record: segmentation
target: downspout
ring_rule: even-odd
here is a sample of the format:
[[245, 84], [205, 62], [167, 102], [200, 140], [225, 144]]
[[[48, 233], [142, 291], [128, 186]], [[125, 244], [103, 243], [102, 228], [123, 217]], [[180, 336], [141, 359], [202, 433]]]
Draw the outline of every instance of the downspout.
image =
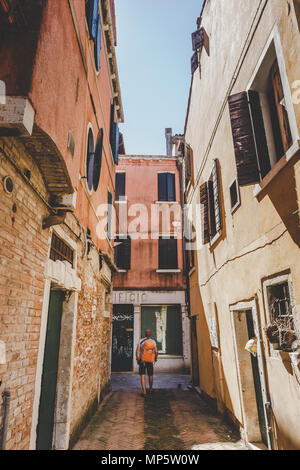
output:
[[9, 390], [4, 390], [2, 396], [4, 400], [4, 413], [3, 424], [1, 440], [1, 450], [5, 450], [6, 448], [6, 442], [8, 426], [8, 420], [10, 405], [11, 394]]

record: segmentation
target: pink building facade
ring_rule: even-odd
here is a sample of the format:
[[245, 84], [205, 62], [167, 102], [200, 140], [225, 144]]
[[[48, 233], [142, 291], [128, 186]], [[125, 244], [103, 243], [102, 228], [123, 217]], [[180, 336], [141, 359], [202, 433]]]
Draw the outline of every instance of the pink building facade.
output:
[[156, 371], [165, 373], [186, 372], [189, 368], [189, 324], [186, 305], [186, 286], [184, 280], [184, 247], [182, 233], [182, 166], [181, 157], [163, 156], [126, 156], [119, 157], [119, 164], [116, 171], [116, 215], [115, 264], [118, 268], [118, 272], [114, 274], [112, 356], [112, 372], [137, 371], [134, 352], [138, 341], [144, 334], [145, 329], [150, 328], [158, 345], [159, 357]]

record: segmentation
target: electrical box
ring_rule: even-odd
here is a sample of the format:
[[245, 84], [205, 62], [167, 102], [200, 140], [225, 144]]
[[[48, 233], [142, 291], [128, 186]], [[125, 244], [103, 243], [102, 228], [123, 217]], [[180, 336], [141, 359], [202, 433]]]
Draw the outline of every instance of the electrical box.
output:
[[5, 365], [6, 363], [6, 347], [4, 342], [2, 341], [0, 341], [0, 365]]

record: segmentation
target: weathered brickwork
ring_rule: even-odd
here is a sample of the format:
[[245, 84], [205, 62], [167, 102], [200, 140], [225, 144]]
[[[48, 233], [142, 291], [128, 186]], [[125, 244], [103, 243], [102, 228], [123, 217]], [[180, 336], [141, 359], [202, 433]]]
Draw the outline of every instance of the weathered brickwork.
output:
[[44, 284], [44, 266], [48, 251], [49, 231], [42, 231], [42, 218], [49, 214], [46, 206], [16, 172], [12, 165], [3, 154], [3, 150], [11, 159], [17, 163], [20, 169], [31, 169], [31, 182], [40, 192], [45, 194], [45, 188], [41, 177], [30, 158], [10, 140], [9, 145], [1, 140], [0, 147], [0, 182], [6, 176], [10, 176], [14, 183], [14, 191], [10, 196], [5, 192], [1, 183], [0, 190], [0, 212], [1, 216], [0, 243], [0, 338], [6, 345], [6, 365], [0, 366], [0, 376], [3, 385], [0, 390], [7, 389], [11, 391], [11, 401], [7, 439], [7, 449], [25, 449], [29, 447], [29, 442], [36, 367], [38, 350], [40, 325]]
[[[88, 255], [78, 260], [78, 272], [82, 282], [82, 289], [79, 295], [78, 306], [73, 380], [72, 397], [72, 409], [71, 430], [75, 432], [91, 409], [98, 405], [102, 392], [106, 389], [110, 373], [110, 342], [111, 320], [111, 305], [106, 305], [107, 296], [106, 292], [110, 287], [105, 285], [101, 279], [102, 275], [102, 270], [100, 270], [99, 255], [93, 247]], [[106, 319], [104, 315], [110, 315]]]

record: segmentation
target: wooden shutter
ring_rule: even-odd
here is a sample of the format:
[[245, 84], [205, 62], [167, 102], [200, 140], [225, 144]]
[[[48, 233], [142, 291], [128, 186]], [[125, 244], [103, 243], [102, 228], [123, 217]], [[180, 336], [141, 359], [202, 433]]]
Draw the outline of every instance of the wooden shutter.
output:
[[99, 6], [99, 0], [88, 0], [86, 4], [86, 16], [90, 37], [93, 41], [96, 41], [97, 35], [98, 24], [98, 20], [99, 12], [98, 14]]
[[186, 178], [186, 185], [190, 182], [191, 178], [191, 151], [190, 147], [186, 146], [185, 147], [185, 160]]
[[256, 183], [260, 181], [259, 174], [258, 159], [256, 151], [254, 136], [251, 119], [250, 110], [248, 103], [248, 96], [247, 91], [230, 96], [228, 100], [232, 130], [238, 177], [238, 181], [241, 186]]
[[276, 60], [272, 68], [271, 72], [272, 84], [274, 93], [275, 103], [279, 124], [282, 141], [284, 154], [285, 154], [292, 144], [292, 139], [290, 127], [288, 117], [287, 110], [283, 104], [284, 100], [284, 95], [280, 72], [277, 60]]
[[168, 173], [167, 176], [167, 201], [169, 201], [171, 202], [176, 200], [175, 189], [175, 175], [171, 173]]
[[97, 191], [99, 185], [101, 170], [102, 163], [103, 145], [103, 136], [104, 134], [103, 129], [101, 129], [98, 136], [95, 153], [94, 164], [93, 181], [93, 185], [94, 191]]
[[97, 31], [96, 38], [94, 46], [94, 50], [95, 60], [96, 69], [99, 73], [100, 70], [100, 66], [101, 50], [101, 20], [100, 15], [98, 15], [97, 26]]
[[113, 139], [115, 116], [115, 106], [114, 99], [111, 105], [110, 125], [110, 141], [111, 149], [113, 149]]
[[121, 196], [125, 196], [125, 173], [117, 173], [116, 176], [116, 193], [115, 197], [116, 201], [119, 201]]
[[202, 28], [192, 33], [192, 43], [193, 51], [197, 51], [199, 49], [203, 47], [204, 43], [204, 33], [203, 28]]
[[178, 269], [178, 244], [177, 239], [173, 238], [169, 239], [165, 239], [161, 237], [159, 240], [159, 269]]
[[165, 173], [159, 173], [158, 176], [158, 201], [167, 201], [167, 174]]
[[248, 93], [248, 99], [252, 120], [257, 155], [259, 163], [259, 169], [261, 178], [264, 178], [271, 169], [270, 159], [266, 136], [265, 131], [264, 123], [260, 101], [259, 94], [258, 92], [250, 90]]
[[208, 186], [207, 181], [200, 186], [200, 198], [201, 208], [202, 230], [202, 240], [203, 244], [205, 244], [209, 243], [210, 239], [209, 217], [209, 212], [208, 191]]
[[191, 59], [191, 70], [192, 74], [196, 71], [199, 65], [199, 63], [198, 52], [196, 51], [193, 55]]
[[218, 160], [214, 160], [212, 175], [213, 190], [214, 198], [214, 203], [215, 221], [216, 231], [218, 232], [223, 229], [222, 228], [222, 221], [221, 202], [220, 181], [220, 173], [219, 164]]
[[130, 270], [131, 266], [131, 240], [129, 236], [123, 243], [124, 251], [124, 269], [129, 270]]
[[119, 127], [117, 123], [113, 122], [113, 130], [112, 147], [112, 151], [115, 164], [118, 165], [119, 149]]

